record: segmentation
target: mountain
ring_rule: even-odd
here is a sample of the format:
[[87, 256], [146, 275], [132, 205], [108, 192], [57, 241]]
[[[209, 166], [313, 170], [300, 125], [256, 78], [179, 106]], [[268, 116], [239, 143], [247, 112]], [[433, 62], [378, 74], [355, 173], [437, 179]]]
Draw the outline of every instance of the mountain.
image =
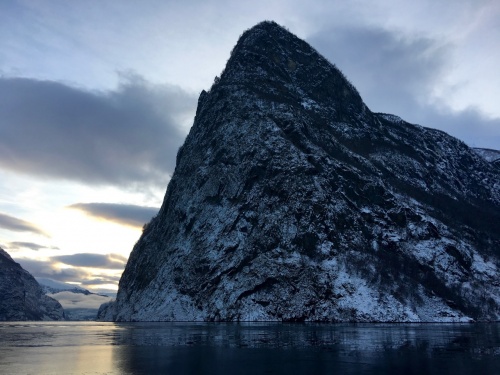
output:
[[78, 286], [46, 278], [36, 278], [44, 293], [48, 296], [59, 302], [64, 309], [66, 319], [72, 321], [84, 321], [95, 320], [99, 309], [101, 305], [113, 300], [111, 296], [101, 294], [93, 293], [85, 289]]
[[226, 66], [209, 91], [200, 93], [194, 125], [178, 153], [176, 167], [158, 215], [150, 221], [133, 250], [121, 279], [116, 302], [102, 307], [99, 313], [102, 320], [133, 321], [463, 321], [500, 319], [500, 171], [462, 142], [441, 131], [407, 123], [397, 116], [371, 112], [345, 75], [308, 45], [274, 22], [262, 22], [242, 34]]
[[30, 273], [22, 268], [19, 264], [14, 261], [7, 252], [0, 248], [0, 321], [52, 320], [64, 320], [65, 316], [61, 304], [54, 299], [45, 295], [41, 287]]
[[58, 301], [64, 309], [66, 318], [67, 320], [76, 321], [87, 321], [96, 319], [100, 306], [113, 300], [111, 297], [92, 293], [87, 294], [79, 292], [67, 291], [69, 290], [48, 294], [48, 296]]
[[51, 294], [62, 292], [68, 292], [88, 295], [93, 293], [85, 289], [78, 286], [61, 282], [47, 278], [39, 278], [35, 278], [42, 288], [45, 294]]

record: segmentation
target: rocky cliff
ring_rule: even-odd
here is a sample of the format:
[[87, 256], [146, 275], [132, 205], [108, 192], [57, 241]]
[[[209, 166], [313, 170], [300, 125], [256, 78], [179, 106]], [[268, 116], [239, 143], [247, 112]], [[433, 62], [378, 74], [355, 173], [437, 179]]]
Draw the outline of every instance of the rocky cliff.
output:
[[500, 319], [500, 171], [460, 141], [440, 131], [410, 124], [396, 116], [370, 112], [358, 93], [338, 69], [307, 44], [273, 22], [264, 22], [245, 32], [237, 42], [225, 69], [208, 92], [201, 93], [193, 126], [178, 154], [176, 168], [159, 213], [147, 226], [131, 255], [120, 282], [117, 301], [100, 311], [101, 320], [187, 320], [366, 321], [459, 321]]
[[45, 295], [41, 287], [30, 273], [22, 268], [19, 264], [14, 261], [7, 252], [0, 248], [0, 321], [52, 320], [64, 320], [65, 317], [63, 309], [59, 302]]

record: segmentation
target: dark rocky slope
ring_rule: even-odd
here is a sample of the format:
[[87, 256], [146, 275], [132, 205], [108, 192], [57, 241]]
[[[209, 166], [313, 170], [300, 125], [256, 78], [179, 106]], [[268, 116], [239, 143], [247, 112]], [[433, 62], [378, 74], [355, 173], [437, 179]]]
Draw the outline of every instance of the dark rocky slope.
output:
[[30, 273], [24, 269], [9, 256], [9, 254], [0, 248], [0, 321], [16, 321], [39, 320], [64, 320], [65, 317], [63, 309], [59, 302], [45, 295], [41, 287]]
[[133, 250], [122, 277], [116, 302], [100, 310], [100, 319], [126, 320], [234, 320], [333, 321], [452, 321], [500, 319], [500, 171], [460, 141], [440, 131], [409, 124], [396, 116], [371, 112], [342, 73], [307, 44], [273, 22], [264, 22], [242, 34], [220, 78], [216, 79], [210, 91], [201, 93], [194, 125], [178, 153], [176, 169], [159, 213], [147, 226]]

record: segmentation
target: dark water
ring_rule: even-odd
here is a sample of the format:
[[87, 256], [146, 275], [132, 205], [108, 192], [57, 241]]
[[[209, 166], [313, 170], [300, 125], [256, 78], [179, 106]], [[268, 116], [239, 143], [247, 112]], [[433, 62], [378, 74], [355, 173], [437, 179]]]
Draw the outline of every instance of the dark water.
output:
[[54, 322], [32, 323], [19, 322], [15, 323], [0, 323], [0, 374], [288, 374], [496, 374], [500, 374], [500, 324], [287, 324], [265, 323], [228, 324], [212, 323], [108, 323]]

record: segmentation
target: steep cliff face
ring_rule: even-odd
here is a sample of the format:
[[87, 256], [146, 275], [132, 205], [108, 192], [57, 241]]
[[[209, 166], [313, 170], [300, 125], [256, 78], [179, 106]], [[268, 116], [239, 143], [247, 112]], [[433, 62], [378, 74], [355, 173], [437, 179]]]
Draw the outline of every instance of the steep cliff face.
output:
[[194, 125], [178, 153], [176, 169], [159, 213], [147, 226], [133, 250], [120, 283], [117, 301], [100, 312], [101, 319], [126, 320], [269, 320], [298, 321], [456, 321], [500, 319], [500, 171], [460, 141], [440, 131], [412, 125], [393, 115], [372, 113], [343, 74], [307, 44], [273, 22], [263, 22], [242, 34], [223, 72], [209, 91], [201, 93]]
[[63, 309], [59, 302], [45, 295], [41, 287], [30, 273], [24, 269], [9, 256], [9, 254], [0, 248], [0, 321], [52, 320], [64, 320], [65, 317]]

